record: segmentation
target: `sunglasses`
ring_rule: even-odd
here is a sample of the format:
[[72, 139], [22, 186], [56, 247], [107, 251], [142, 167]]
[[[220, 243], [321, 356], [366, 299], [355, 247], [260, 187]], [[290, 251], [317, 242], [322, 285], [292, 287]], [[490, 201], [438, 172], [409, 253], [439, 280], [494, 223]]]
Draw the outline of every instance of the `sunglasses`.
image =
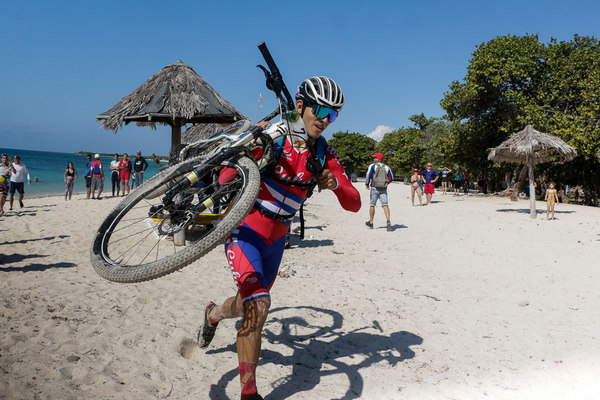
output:
[[328, 116], [329, 122], [330, 123], [334, 122], [338, 115], [338, 111], [336, 111], [330, 108], [320, 105], [312, 105], [312, 111], [315, 116], [319, 119], [323, 119]]

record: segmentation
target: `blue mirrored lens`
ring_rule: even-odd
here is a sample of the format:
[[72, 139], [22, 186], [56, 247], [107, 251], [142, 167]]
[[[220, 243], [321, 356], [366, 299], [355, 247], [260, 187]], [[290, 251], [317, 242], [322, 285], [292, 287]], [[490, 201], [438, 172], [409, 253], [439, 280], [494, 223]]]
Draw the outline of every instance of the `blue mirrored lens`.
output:
[[330, 123], [334, 122], [337, 117], [338, 113], [338, 112], [330, 108], [324, 106], [318, 105], [312, 107], [313, 112], [316, 117], [320, 119], [324, 119], [325, 117], [329, 116], [329, 121]]

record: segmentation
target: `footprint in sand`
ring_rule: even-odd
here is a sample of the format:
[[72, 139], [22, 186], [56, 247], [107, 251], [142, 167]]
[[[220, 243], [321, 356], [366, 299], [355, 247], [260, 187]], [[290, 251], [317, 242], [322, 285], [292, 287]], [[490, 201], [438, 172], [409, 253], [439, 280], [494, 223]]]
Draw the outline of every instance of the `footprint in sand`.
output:
[[189, 338], [183, 338], [180, 342], [178, 348], [180, 355], [187, 359], [198, 359], [199, 357], [198, 343], [194, 340]]

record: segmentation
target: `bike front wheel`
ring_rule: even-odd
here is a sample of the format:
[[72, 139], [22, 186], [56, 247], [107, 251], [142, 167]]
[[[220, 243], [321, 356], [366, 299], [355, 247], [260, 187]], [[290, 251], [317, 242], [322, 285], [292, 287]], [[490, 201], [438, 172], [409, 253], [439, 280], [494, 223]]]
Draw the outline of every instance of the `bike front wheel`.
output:
[[198, 162], [187, 162], [167, 169], [132, 192], [110, 213], [98, 230], [93, 241], [90, 255], [92, 264], [97, 273], [106, 279], [117, 282], [130, 283], [155, 279], [180, 269], [201, 257], [225, 240], [249, 213], [255, 201], [260, 185], [260, 174], [254, 161], [246, 157], [240, 156], [204, 169], [196, 183], [174, 196], [172, 201], [163, 202], [168, 189], [187, 176]]

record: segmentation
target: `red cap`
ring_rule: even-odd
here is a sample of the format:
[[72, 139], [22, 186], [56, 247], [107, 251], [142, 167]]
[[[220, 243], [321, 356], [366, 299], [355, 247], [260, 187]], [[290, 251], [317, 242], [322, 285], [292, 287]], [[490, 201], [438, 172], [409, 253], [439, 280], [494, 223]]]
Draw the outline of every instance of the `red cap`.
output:
[[432, 163], [427, 163], [427, 166], [432, 166]]
[[383, 161], [383, 159], [384, 157], [382, 153], [375, 153], [377, 154], [373, 154], [372, 157], [376, 157], [377, 158], [381, 161]]
[[419, 172], [419, 169], [413, 169], [413, 172]]

